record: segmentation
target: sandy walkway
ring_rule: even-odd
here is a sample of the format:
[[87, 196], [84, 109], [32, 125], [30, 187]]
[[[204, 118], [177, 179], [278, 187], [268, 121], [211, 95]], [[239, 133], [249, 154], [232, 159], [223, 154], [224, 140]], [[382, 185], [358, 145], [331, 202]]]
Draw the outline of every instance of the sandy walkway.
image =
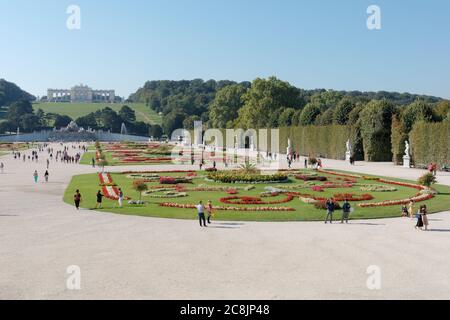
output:
[[[430, 219], [433, 232], [416, 232], [410, 219], [391, 219], [353, 222], [349, 225], [314, 223], [217, 223], [208, 229], [200, 229], [195, 221], [186, 221], [133, 217], [87, 211], [76, 212], [74, 208], [62, 202], [62, 195], [73, 174], [95, 172], [88, 166], [52, 164], [50, 170], [50, 183], [33, 184], [32, 173], [36, 168], [43, 175], [45, 158], [42, 154], [39, 165], [14, 161], [10, 155], [0, 158], [6, 165], [6, 173], [0, 176], [0, 299], [82, 299], [86, 298], [139, 299], [323, 299], [382, 298], [415, 299], [450, 298], [450, 213], [435, 214]], [[354, 171], [416, 179], [419, 171], [396, 168], [388, 164], [371, 164], [359, 163]], [[71, 291], [66, 288], [66, 268], [72, 264], [81, 267], [81, 291]], [[371, 264], [381, 267], [381, 290], [369, 290], [366, 285], [367, 277], [366, 271]], [[348, 170], [350, 166], [340, 161], [324, 160], [325, 166]], [[450, 184], [450, 176], [446, 174], [439, 176], [440, 182]]]

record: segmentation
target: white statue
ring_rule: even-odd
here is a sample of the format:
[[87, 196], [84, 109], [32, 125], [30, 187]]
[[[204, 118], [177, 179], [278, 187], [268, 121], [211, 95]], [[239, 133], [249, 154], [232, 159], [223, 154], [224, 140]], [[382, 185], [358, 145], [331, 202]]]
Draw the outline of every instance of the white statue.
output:
[[347, 153], [351, 153], [351, 144], [350, 140], [347, 140], [346, 145], [346, 151]]
[[408, 141], [405, 141], [405, 156], [409, 157], [410, 155], [410, 146]]
[[290, 155], [292, 152], [292, 147], [290, 137], [288, 140], [287, 155]]

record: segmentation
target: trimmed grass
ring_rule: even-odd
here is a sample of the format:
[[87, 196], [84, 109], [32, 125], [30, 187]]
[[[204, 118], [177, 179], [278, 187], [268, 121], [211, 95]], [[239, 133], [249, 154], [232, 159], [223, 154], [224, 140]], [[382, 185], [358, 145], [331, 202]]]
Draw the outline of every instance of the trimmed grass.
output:
[[[142, 200], [150, 202], [146, 205], [136, 206], [125, 203], [123, 208], [118, 208], [117, 202], [105, 199], [103, 211], [127, 215], [132, 215], [148, 217], [174, 218], [179, 219], [197, 219], [196, 211], [191, 209], [168, 208], [159, 206], [159, 202], [169, 202], [195, 204], [202, 199], [205, 203], [210, 199], [214, 205], [228, 206], [218, 200], [223, 197], [230, 196], [225, 192], [195, 192], [187, 191], [188, 197], [183, 198], [163, 199], [142, 196]], [[267, 206], [291, 207], [296, 210], [292, 212], [257, 212], [235, 211], [221, 211], [215, 210], [215, 220], [230, 221], [320, 221], [325, 219], [326, 212], [315, 208], [313, 205], [304, 203], [297, 198], [290, 202]], [[64, 201], [71, 204], [74, 191], [79, 188], [83, 196], [82, 208], [93, 208], [95, 204], [96, 194], [100, 188], [97, 174], [74, 176], [65, 193]], [[350, 202], [355, 211], [351, 215], [351, 219], [368, 219], [394, 217], [401, 217], [401, 206], [393, 206], [373, 208], [363, 208], [357, 207], [357, 202]], [[450, 197], [450, 186], [437, 185], [433, 187], [441, 193], [430, 200], [420, 203], [427, 204], [430, 213], [445, 211], [449, 209]], [[370, 202], [408, 198], [416, 194], [417, 190], [396, 185], [397, 191], [393, 192], [370, 192], [376, 198]], [[113, 181], [124, 190], [125, 195], [138, 200], [139, 194], [131, 188], [133, 180], [122, 174], [111, 174]], [[352, 188], [328, 189], [324, 192], [314, 192], [310, 189], [303, 189], [298, 191], [300, 192], [322, 197], [327, 197], [339, 193], [352, 193], [360, 195], [365, 193], [356, 186]], [[278, 184], [255, 184], [256, 188], [249, 191], [239, 190], [237, 196], [259, 196], [266, 186], [274, 186]], [[226, 186], [235, 187], [248, 185], [218, 183], [206, 181], [203, 177], [194, 179], [194, 184], [185, 184], [189, 188], [201, 184], [212, 186]], [[370, 184], [382, 184], [374, 181], [360, 179], [357, 183]], [[160, 173], [164, 176], [186, 176], [182, 173]], [[303, 183], [292, 178], [288, 185], [302, 184]], [[335, 220], [341, 218], [341, 211], [337, 210], [334, 215]], [[281, 195], [273, 198], [267, 198], [271, 201], [285, 197]], [[149, 186], [159, 185], [159, 182], [151, 182]], [[334, 176], [324, 175], [335, 181]], [[389, 178], [391, 180], [406, 181], [402, 180]], [[205, 172], [198, 172], [199, 176]], [[416, 204], [417, 209], [420, 204]]]
[[80, 117], [104, 108], [109, 107], [117, 112], [123, 105], [127, 105], [135, 111], [137, 120], [152, 124], [161, 124], [163, 118], [144, 104], [140, 103], [118, 103], [114, 104], [106, 103], [35, 103], [33, 106], [34, 110], [42, 109], [46, 113], [52, 113], [69, 116], [74, 120]]

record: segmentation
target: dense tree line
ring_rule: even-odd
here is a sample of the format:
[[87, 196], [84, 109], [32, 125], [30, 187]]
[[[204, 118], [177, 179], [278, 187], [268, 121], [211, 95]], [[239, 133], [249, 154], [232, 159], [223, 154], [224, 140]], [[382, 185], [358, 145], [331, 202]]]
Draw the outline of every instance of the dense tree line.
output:
[[[202, 120], [207, 126], [217, 128], [230, 128], [237, 127], [250, 128], [339, 124], [347, 125], [353, 115], [352, 124], [354, 124], [363, 108], [372, 101], [385, 101], [395, 106], [392, 113], [397, 113], [397, 108], [402, 108], [419, 101], [433, 107], [443, 100], [436, 97], [384, 91], [377, 92], [339, 91], [319, 89], [315, 90], [304, 90], [291, 85], [274, 77], [266, 79], [256, 79], [252, 82], [237, 83], [230, 81], [204, 81], [200, 79], [189, 81], [152, 81], [148, 82], [134, 94], [130, 96], [130, 100], [136, 102], [144, 102], [152, 109], [163, 114], [163, 127], [166, 134], [170, 134], [174, 129], [181, 128], [192, 129], [194, 120]], [[414, 116], [406, 114], [405, 117], [415, 120]]]
[[0, 107], [4, 106], [8, 106], [15, 102], [22, 100], [26, 100], [31, 101], [35, 100], [35, 97], [19, 88], [16, 84], [9, 82], [3, 79], [0, 79]]

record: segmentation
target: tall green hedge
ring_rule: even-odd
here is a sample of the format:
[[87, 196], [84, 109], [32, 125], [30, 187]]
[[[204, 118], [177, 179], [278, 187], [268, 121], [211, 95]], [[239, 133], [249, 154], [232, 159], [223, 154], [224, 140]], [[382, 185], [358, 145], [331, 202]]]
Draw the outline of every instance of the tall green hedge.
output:
[[416, 166], [425, 165], [431, 162], [434, 162], [441, 166], [445, 164], [450, 167], [450, 122], [432, 123], [428, 123], [421, 121], [414, 125], [412, 130], [409, 135], [411, 146], [411, 150], [413, 161]]
[[295, 152], [296, 150], [302, 155], [312, 155], [326, 158], [337, 159], [345, 159], [346, 147], [347, 140], [351, 138], [351, 131], [349, 126], [337, 125], [331, 125], [327, 126], [312, 126], [286, 127], [280, 128], [280, 152], [286, 153], [288, 138], [290, 138]]

